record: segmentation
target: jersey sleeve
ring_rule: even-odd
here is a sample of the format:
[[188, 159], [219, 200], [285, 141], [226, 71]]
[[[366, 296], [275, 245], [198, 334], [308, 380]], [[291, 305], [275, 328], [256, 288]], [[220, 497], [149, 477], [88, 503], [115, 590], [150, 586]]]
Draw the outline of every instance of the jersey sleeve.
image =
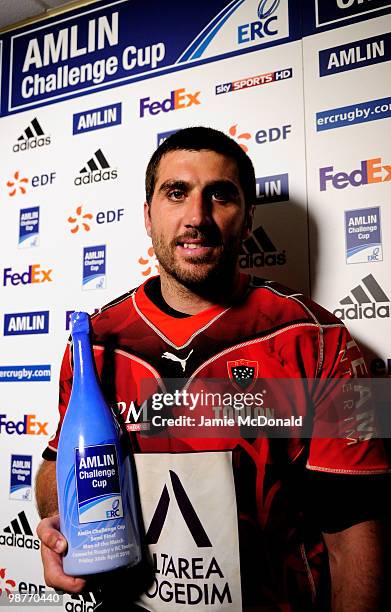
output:
[[322, 360], [317, 381], [313, 381], [313, 433], [310, 445], [307, 468], [314, 471], [350, 475], [372, 475], [390, 472], [390, 467], [382, 440], [377, 437], [376, 422], [376, 412], [373, 400], [370, 380], [364, 359], [357, 345], [343, 325], [324, 326], [321, 347]]
[[51, 460], [55, 460], [56, 458], [59, 437], [64, 417], [66, 412], [70, 397], [72, 388], [73, 373], [71, 361], [71, 345], [69, 342], [63, 356], [60, 372], [59, 393], [59, 403], [58, 408], [59, 414], [59, 418], [55, 434], [52, 437], [49, 441], [47, 446], [42, 455], [44, 459]]

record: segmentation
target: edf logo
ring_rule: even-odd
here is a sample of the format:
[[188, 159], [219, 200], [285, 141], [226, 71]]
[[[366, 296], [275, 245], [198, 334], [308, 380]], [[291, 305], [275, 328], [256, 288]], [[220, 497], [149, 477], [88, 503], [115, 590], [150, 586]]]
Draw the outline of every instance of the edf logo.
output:
[[[14, 173], [12, 178], [8, 180], [6, 184], [8, 189], [8, 195], [13, 198], [15, 195], [20, 194], [25, 195], [27, 192], [27, 186], [29, 182], [29, 178], [25, 176], [22, 176], [22, 174], [19, 170]], [[40, 187], [44, 187], [52, 184], [56, 178], [56, 171], [46, 174], [46, 173], [38, 175], [33, 176], [31, 180], [31, 186], [34, 188]]]
[[320, 186], [320, 191], [326, 191], [330, 183], [333, 188], [338, 189], [343, 189], [349, 186], [356, 187], [373, 183], [387, 182], [391, 180], [391, 165], [382, 165], [382, 157], [361, 161], [360, 168], [354, 169], [350, 173], [344, 172], [334, 172], [334, 166], [320, 168], [319, 172]]
[[288, 136], [291, 132], [292, 124], [287, 124], [280, 127], [274, 127], [257, 131], [255, 135], [255, 140], [257, 144], [261, 144], [278, 141], [279, 139], [286, 140]]
[[276, 24], [278, 17], [275, 13], [280, 4], [280, 0], [260, 0], [257, 11], [259, 21], [243, 24], [238, 27], [237, 36], [238, 44], [246, 43], [269, 36], [274, 36], [278, 34], [277, 24]]
[[187, 93], [184, 87], [176, 90], [172, 90], [169, 97], [160, 102], [156, 101], [151, 102], [149, 97], [140, 99], [140, 118], [144, 117], [147, 111], [150, 115], [156, 115], [162, 112], [166, 113], [172, 111], [187, 108], [193, 105], [200, 105], [201, 103], [199, 99], [200, 91], [193, 93]]

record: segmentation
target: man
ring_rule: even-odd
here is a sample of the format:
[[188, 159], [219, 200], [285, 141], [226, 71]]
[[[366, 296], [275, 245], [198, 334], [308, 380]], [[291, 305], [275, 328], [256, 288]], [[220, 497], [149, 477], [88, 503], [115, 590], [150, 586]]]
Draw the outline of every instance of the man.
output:
[[[138, 599], [138, 609], [158, 611], [169, 610], [298, 611], [328, 609], [324, 543], [328, 552], [332, 586], [332, 609], [338, 612], [367, 612], [381, 609], [384, 554], [381, 493], [389, 466], [379, 442], [350, 433], [350, 439], [269, 439], [265, 437], [198, 438], [193, 432], [170, 437], [148, 435], [130, 434], [135, 458], [143, 519], [154, 571], [153, 579], [135, 595], [129, 595], [129, 608]], [[92, 319], [95, 357], [107, 398], [114, 403], [142, 405], [142, 381], [184, 377], [189, 385], [203, 379], [231, 379], [238, 384], [249, 373], [240, 367], [251, 362], [260, 379], [303, 379], [304, 396], [293, 407], [312, 419], [314, 431], [329, 409], [329, 396], [320, 390], [319, 381], [347, 380], [365, 372], [362, 357], [341, 322], [311, 301], [272, 282], [253, 281], [239, 273], [237, 262], [241, 241], [250, 235], [255, 195], [255, 177], [250, 159], [234, 141], [216, 130], [201, 127], [182, 130], [169, 137], [152, 156], [146, 175], [145, 225], [160, 265], [160, 275], [104, 307]], [[58, 529], [55, 471], [55, 460], [58, 437], [72, 385], [71, 353], [68, 346], [62, 365], [60, 391], [60, 421], [57, 433], [43, 455], [45, 459], [37, 477], [37, 502], [42, 520], [38, 527], [46, 584], [71, 592], [80, 592], [86, 581], [63, 574], [61, 556], [67, 546]], [[127, 584], [138, 583], [131, 569]]]

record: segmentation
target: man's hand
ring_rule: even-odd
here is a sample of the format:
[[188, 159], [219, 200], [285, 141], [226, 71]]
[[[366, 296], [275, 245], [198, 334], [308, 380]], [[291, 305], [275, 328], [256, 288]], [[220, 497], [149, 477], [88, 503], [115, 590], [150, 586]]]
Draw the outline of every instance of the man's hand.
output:
[[37, 534], [41, 541], [41, 555], [43, 564], [45, 583], [50, 587], [73, 593], [80, 593], [86, 585], [86, 581], [81, 578], [72, 577], [64, 573], [61, 554], [66, 551], [67, 545], [66, 539], [62, 535], [59, 530], [59, 516], [54, 516], [42, 519], [38, 525], [37, 530]]

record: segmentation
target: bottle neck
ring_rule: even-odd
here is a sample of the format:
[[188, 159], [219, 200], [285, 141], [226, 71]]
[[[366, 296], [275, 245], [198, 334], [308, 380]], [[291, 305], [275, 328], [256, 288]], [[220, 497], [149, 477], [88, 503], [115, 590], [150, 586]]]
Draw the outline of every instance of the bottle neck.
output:
[[94, 384], [99, 388], [92, 350], [88, 334], [84, 332], [73, 333], [73, 359], [74, 379], [74, 383], [81, 386], [87, 384], [90, 386]]

